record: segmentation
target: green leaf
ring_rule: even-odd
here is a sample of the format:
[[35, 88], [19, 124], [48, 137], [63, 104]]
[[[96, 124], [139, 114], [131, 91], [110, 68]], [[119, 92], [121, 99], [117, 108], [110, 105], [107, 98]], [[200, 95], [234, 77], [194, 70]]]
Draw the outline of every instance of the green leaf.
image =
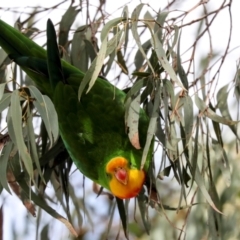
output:
[[13, 143], [12, 142], [8, 142], [3, 148], [2, 153], [1, 151], [0, 162], [0, 182], [3, 188], [8, 191], [9, 194], [11, 194], [11, 192], [8, 185], [7, 176], [7, 172], [8, 160], [10, 159], [10, 155], [13, 145]]
[[[223, 117], [227, 118], [231, 120], [233, 120], [232, 119], [227, 102], [228, 96], [228, 88], [229, 84], [228, 84], [219, 89], [219, 90], [217, 94], [217, 104], [216, 108], [220, 108], [219, 109]], [[230, 125], [229, 127], [238, 139], [239, 139], [238, 132], [237, 134], [236, 126], [234, 126]]]
[[[175, 46], [177, 42], [177, 40], [180, 40], [179, 31], [179, 27], [176, 25], [174, 25], [174, 36], [171, 47], [172, 50]], [[180, 46], [178, 46], [178, 51], [180, 56]], [[178, 41], [178, 45], [180, 45], [180, 42], [179, 44], [180, 41]]]
[[227, 119], [218, 115], [207, 106], [205, 102], [196, 95], [195, 96], [195, 102], [200, 111], [207, 117], [217, 122], [227, 125], [233, 125], [239, 122], [240, 121], [233, 121], [229, 119]]
[[[190, 188], [189, 191], [192, 189], [193, 183], [195, 179], [196, 169], [198, 167], [197, 163], [198, 159], [198, 146], [199, 148], [198, 144], [199, 128], [200, 128], [199, 123], [199, 117], [197, 118], [196, 129], [194, 141], [193, 152], [191, 160], [191, 164], [189, 161], [189, 166], [191, 171], [192, 179], [192, 183]], [[190, 147], [191, 149], [191, 146]]]
[[115, 201], [112, 205], [111, 203], [110, 217], [107, 229], [105, 236], [105, 239], [108, 239], [109, 234], [111, 230], [113, 220], [114, 212], [116, 207], [116, 203]]
[[145, 168], [144, 167], [146, 160], [150, 147], [153, 138], [155, 133], [156, 129], [157, 120], [159, 116], [159, 108], [161, 101], [161, 97], [160, 99], [161, 94], [161, 90], [160, 83], [158, 82], [155, 93], [154, 103], [152, 112], [148, 128], [147, 133], [147, 137], [143, 152], [141, 163], [141, 168]]
[[162, 13], [158, 14], [154, 28], [154, 33], [157, 33], [159, 40], [162, 41], [162, 33], [164, 28], [163, 27], [166, 19], [169, 13], [170, 12], [160, 12]]
[[55, 143], [59, 136], [58, 116], [53, 103], [50, 98], [46, 95], [42, 95], [44, 102], [46, 106], [46, 108], [49, 124], [53, 138], [53, 139]]
[[237, 69], [234, 80], [235, 80], [234, 92], [237, 98], [238, 97], [239, 99], [240, 95], [240, 71], [239, 67], [240, 67], [238, 63]]
[[125, 101], [127, 101], [129, 97], [130, 98], [132, 97], [136, 94], [143, 88], [145, 87], [148, 81], [148, 79], [147, 78], [143, 78], [135, 82], [133, 86], [130, 89], [127, 94], [125, 98]]
[[161, 123], [161, 118], [158, 118], [157, 123], [157, 125], [155, 135], [161, 143], [162, 143], [165, 148], [166, 146], [166, 136], [162, 128]]
[[40, 166], [38, 154], [35, 139], [35, 137], [33, 125], [33, 117], [31, 112], [30, 111], [29, 106], [27, 109], [27, 114], [28, 118], [26, 123], [27, 125], [27, 137], [29, 141], [31, 149], [30, 153], [37, 167], [38, 172], [43, 182], [44, 183], [46, 184], [43, 177], [41, 168]]
[[[149, 60], [152, 65], [154, 68], [155, 74], [160, 77], [164, 70], [162, 66], [160, 64], [155, 50], [153, 49], [152, 48], [152, 52]], [[150, 69], [148, 69], [147, 72], [150, 72]]]
[[0, 112], [1, 112], [9, 106], [11, 99], [11, 94], [9, 93], [5, 93], [0, 101]]
[[122, 70], [122, 72], [126, 74], [127, 76], [128, 74], [128, 69], [126, 63], [126, 62], [120, 49], [119, 51], [118, 49], [117, 54], [117, 62], [119, 66]]
[[0, 86], [0, 100], [1, 100], [4, 94], [5, 87], [7, 83], [6, 81], [5, 83], [1, 83]]
[[219, 213], [221, 213], [217, 208], [214, 203], [205, 186], [203, 178], [201, 174], [197, 163], [198, 151], [198, 133], [199, 125], [197, 122], [197, 129], [195, 137], [194, 148], [194, 150], [191, 161], [192, 163], [191, 168], [190, 166], [191, 173], [193, 177], [193, 179], [197, 184], [206, 200], [210, 205], [213, 209]]
[[147, 215], [146, 202], [146, 196], [144, 195], [144, 191], [141, 191], [137, 198], [139, 208], [143, 224], [146, 231], [148, 235], [150, 234], [150, 230], [151, 228], [150, 223], [147, 219]]
[[132, 19], [132, 34], [138, 46], [140, 51], [144, 57], [144, 58], [147, 62], [153, 74], [154, 74], [154, 70], [145, 52], [141, 43], [140, 37], [138, 33], [138, 21], [140, 13], [144, 5], [145, 4], [139, 4], [134, 10], [131, 17]]
[[31, 197], [32, 201], [44, 210], [53, 217], [55, 218], [64, 224], [75, 237], [79, 236], [78, 235], [77, 233], [70, 222], [65, 218], [58, 213], [52, 208], [46, 204], [46, 203], [41, 197], [36, 195], [29, 187], [26, 183], [24, 179], [17, 179], [17, 180], [19, 184], [23, 190], [27, 195], [31, 192]]
[[132, 74], [133, 76], [142, 77], [148, 77], [152, 74], [151, 73], [145, 72], [133, 72]]
[[182, 82], [185, 88], [188, 90], [188, 81], [187, 76], [184, 69], [181, 64], [181, 59], [180, 55], [181, 53], [180, 48], [180, 44], [181, 34], [178, 41], [177, 51], [177, 55], [176, 53], [177, 59], [176, 58], [177, 64], [177, 71]]
[[125, 21], [124, 26], [124, 30], [125, 28], [124, 33], [123, 39], [124, 43], [124, 55], [126, 54], [127, 48], [129, 41], [129, 35], [130, 25], [128, 21], [129, 17], [129, 12], [127, 4], [123, 9], [122, 15]]
[[62, 17], [61, 21], [60, 22], [60, 28], [59, 41], [59, 45], [63, 46], [64, 47], [68, 41], [68, 39], [69, 31], [72, 25], [81, 9], [77, 9], [77, 6], [74, 6], [74, 8], [71, 4], [69, 7]]
[[139, 120], [140, 102], [140, 94], [138, 94], [130, 104], [128, 109], [127, 118], [127, 126], [129, 129], [128, 136], [132, 145], [137, 149], [139, 149], [141, 148], [139, 140], [139, 134], [138, 130]]
[[129, 239], [128, 234], [128, 225], [126, 211], [125, 209], [123, 200], [116, 197], [116, 199], [118, 210], [120, 215], [120, 219], [121, 219], [124, 232], [126, 239]]
[[[164, 97], [166, 94], [166, 97], [170, 97], [170, 102], [172, 110], [173, 109], [175, 109], [176, 101], [176, 99], [172, 83], [167, 79], [163, 79], [162, 81], [163, 83]], [[168, 107], [168, 104], [166, 104], [166, 107]]]
[[57, 140], [58, 136], [58, 120], [56, 111], [54, 106], [51, 100], [46, 96], [41, 94], [41, 93], [37, 88], [33, 86], [29, 86], [29, 89], [32, 97], [36, 99], [35, 100], [33, 103], [36, 108], [41, 116], [42, 119], [44, 123], [49, 137], [50, 142], [51, 146]]
[[11, 103], [8, 114], [8, 128], [10, 124], [11, 126], [12, 124], [12, 132], [9, 131], [9, 134], [12, 140], [14, 139], [19, 152], [21, 158], [30, 177], [31, 178], [33, 178], [33, 169], [32, 160], [27, 148], [24, 142], [22, 127], [22, 111], [20, 105], [20, 101], [19, 92], [18, 90], [14, 90], [11, 97]]
[[0, 66], [3, 64], [6, 59], [7, 57], [8, 59], [8, 55], [1, 47], [0, 52]]
[[[91, 43], [88, 41], [86, 39], [86, 33], [87, 27], [85, 26], [80, 26], [75, 32], [72, 41], [71, 58], [73, 65], [80, 69], [81, 71], [85, 72], [88, 70], [89, 58], [89, 48], [88, 50], [89, 45], [91, 46]], [[88, 44], [85, 42], [89, 42], [90, 44]]]
[[100, 49], [96, 58], [96, 62], [93, 63], [94, 68], [92, 72], [91, 77], [89, 81], [89, 85], [86, 93], [90, 91], [90, 90], [94, 84], [100, 72], [103, 65], [107, 50], [108, 38], [107, 36], [102, 42]]
[[229, 161], [226, 153], [222, 145], [217, 142], [217, 141], [213, 139], [212, 144], [213, 149], [214, 151], [214, 155], [217, 162], [217, 165], [220, 169], [223, 175], [225, 181], [224, 182], [228, 188], [231, 184], [231, 173]]
[[[93, 85], [97, 78], [96, 64], [96, 63], [98, 56], [97, 56], [92, 63], [89, 69], [86, 73], [79, 87], [78, 92], [78, 97], [80, 101], [80, 99], [82, 94], [89, 81], [92, 81], [91, 85], [93, 86]], [[116, 47], [119, 40], [122, 34], [123, 30], [121, 30], [109, 41], [107, 41], [107, 44], [105, 56], [107, 56], [112, 53], [112, 52]], [[100, 67], [101, 58], [98, 59], [99, 64], [98, 67]], [[96, 78], [95, 79], [92, 77], [94, 73], [95, 76], [96, 74]], [[103, 47], [102, 52], [105, 51], [105, 45], [104, 48]], [[90, 88], [88, 88], [88, 91], [90, 91]], [[103, 62], [102, 63], [103, 65]], [[102, 65], [101, 66], [102, 68]]]
[[50, 230], [49, 231], [50, 225], [48, 224], [46, 224], [42, 229], [40, 233], [40, 239], [51, 240], [48, 235]]
[[[72, 63], [75, 66], [81, 70], [81, 71], [86, 72], [89, 68], [89, 60], [90, 58], [91, 62], [95, 59], [97, 55], [95, 51], [94, 47], [91, 41], [92, 36], [92, 32], [95, 25], [94, 24], [90, 27], [85, 25], [78, 28], [77, 29], [73, 35], [71, 52], [70, 52]], [[87, 37], [89, 33], [90, 37]]]
[[121, 16], [122, 14], [124, 21], [125, 19], [128, 20], [129, 18], [129, 10], [127, 5], [124, 6]]
[[[150, 39], [148, 40], [144, 43], [142, 44], [141, 49], [140, 47], [136, 53], [134, 60], [134, 63], [137, 70], [139, 70], [143, 65], [144, 60], [148, 60], [146, 58], [147, 55], [146, 55], [150, 49], [152, 45]], [[144, 54], [142, 54], [142, 51], [144, 51]]]
[[192, 135], [193, 123], [194, 123], [193, 118], [193, 103], [191, 97], [187, 96], [186, 95], [183, 99], [184, 103], [183, 107], [184, 109], [184, 126], [185, 130], [186, 144], [187, 144]]
[[169, 75], [172, 80], [180, 87], [184, 90], [186, 91], [186, 90], [181, 81], [178, 79], [176, 74], [169, 62], [166, 55], [161, 42], [158, 38], [157, 33], [155, 33], [153, 39], [152, 38], [154, 48], [157, 54], [159, 60], [165, 70]]
[[122, 22], [123, 20], [123, 18], [122, 17], [118, 17], [118, 18], [113, 19], [106, 23], [101, 32], [101, 36], [100, 37], [102, 42], [106, 40], [105, 39], [109, 38], [108, 37], [108, 35], [112, 28], [116, 28], [118, 24]]
[[206, 200], [215, 211], [221, 214], [223, 213], [219, 211], [215, 205], [211, 197], [206, 189], [205, 184], [204, 186], [204, 182], [199, 169], [197, 165], [195, 175], [195, 181], [200, 189], [202, 193]]
[[146, 13], [144, 15], [144, 20], [145, 20], [144, 22], [148, 28], [151, 34], [152, 36], [153, 34], [153, 30], [155, 25], [154, 23], [154, 19], [150, 13], [148, 12], [150, 11], [146, 11]]

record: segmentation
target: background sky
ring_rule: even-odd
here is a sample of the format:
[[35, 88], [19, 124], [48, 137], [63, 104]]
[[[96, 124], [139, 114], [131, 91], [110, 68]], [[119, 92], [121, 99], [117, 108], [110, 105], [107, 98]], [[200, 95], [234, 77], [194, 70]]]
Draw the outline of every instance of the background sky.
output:
[[[223, 85], [231, 79], [233, 79], [235, 73], [237, 60], [239, 59], [240, 53], [239, 44], [240, 46], [240, 37], [239, 30], [240, 16], [239, 12], [240, 6], [240, 1], [234, 0], [232, 9], [233, 29], [232, 37], [229, 49], [233, 51], [228, 54], [218, 80], [220, 83], [218, 87]], [[27, 0], [18, 1], [14, 0], [10, 0], [6, 1], [1, 1], [0, 12], [0, 18], [10, 24], [13, 25], [18, 18], [22, 20], [26, 18], [25, 12], [32, 12], [32, 8], [38, 5], [47, 8], [59, 3], [59, 0], [44, 1], [32, 0], [27, 1]], [[7, 240], [12, 238], [11, 228], [14, 223], [19, 232], [23, 234], [24, 225], [24, 221], [19, 221], [20, 218], [28, 215], [22, 204], [15, 196], [11, 196], [5, 192], [4, 193], [1, 199], [1, 204], [4, 204], [4, 229], [5, 239]], [[212, 39], [214, 52], [219, 56], [223, 55], [228, 40], [229, 32], [229, 16], [228, 11], [226, 8], [217, 18], [211, 28]], [[130, 13], [140, 2], [136, 0], [130, 1], [123, 0], [119, 1], [107, 1], [105, 12], [109, 13], [108, 20], [120, 16], [123, 6], [128, 5]], [[46, 21], [49, 17], [56, 23], [60, 21], [63, 14], [69, 6], [70, 1], [66, 1], [66, 3], [61, 5], [60, 8], [51, 13], [38, 15], [38, 18], [42, 20], [35, 25], [40, 29], [45, 30]], [[196, 27], [192, 25], [188, 27], [184, 28], [182, 34], [181, 47], [183, 54], [193, 42], [196, 32]], [[209, 51], [208, 38], [203, 38], [199, 43], [196, 53], [196, 58], [199, 59], [206, 57]], [[172, 12], [170, 16], [178, 15], [180, 11], [189, 10], [199, 2], [195, 0], [188, 0], [184, 1], [178, 1], [180, 4], [174, 7], [178, 12]], [[140, 1], [154, 7], [154, 10], [163, 9], [166, 5], [168, 1], [161, 0], [161, 1], [151, 0], [153, 1]], [[188, 15], [184, 21], [186, 23], [202, 15], [201, 9], [197, 9]], [[78, 26], [84, 24], [85, 15], [83, 13], [78, 16], [73, 26], [77, 27]], [[210, 0], [208, 4], [210, 12], [223, 2], [219, 1]], [[53, 227], [61, 234], [67, 233], [65, 227], [60, 223]], [[98, 201], [98, 206], [100, 213], [105, 211], [104, 206], [105, 200], [100, 198]], [[96, 8], [100, 2], [96, 0], [90, 1], [92, 8]], [[92, 197], [89, 204], [93, 207], [96, 207], [96, 199]], [[30, 216], [31, 219], [33, 231], [35, 230], [36, 219]], [[76, 181], [79, 176], [74, 173], [70, 177], [72, 181]], [[217, 64], [207, 77], [211, 78], [217, 68]], [[186, 52], [182, 57], [183, 60], [189, 58], [189, 52]], [[50, 223], [53, 218], [46, 216], [45, 221]], [[57, 211], [61, 211], [61, 206], [55, 206]], [[87, 185], [91, 188], [91, 183], [87, 181]], [[96, 236], [97, 234], [96, 229], [92, 236]], [[29, 239], [33, 239], [31, 234], [29, 234]], [[38, 39], [38, 41], [44, 41], [44, 39]]]

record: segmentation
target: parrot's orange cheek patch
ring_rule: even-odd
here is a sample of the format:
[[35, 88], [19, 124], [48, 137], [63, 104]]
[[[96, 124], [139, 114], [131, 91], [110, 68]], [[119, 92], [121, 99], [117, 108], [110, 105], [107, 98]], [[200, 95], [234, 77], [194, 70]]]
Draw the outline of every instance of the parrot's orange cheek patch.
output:
[[122, 157], [118, 157], [111, 159], [108, 163], [106, 167], [106, 171], [107, 173], [111, 173], [116, 172], [114, 171], [118, 168], [125, 168], [128, 164], [128, 163], [127, 159], [126, 159]]
[[112, 193], [119, 198], [124, 199], [135, 197], [139, 193], [142, 188], [145, 178], [145, 174], [143, 170], [134, 169], [130, 169], [129, 167], [129, 163], [126, 158], [121, 157], [117, 157], [112, 159], [107, 163], [106, 170], [107, 174], [111, 175], [111, 179], [109, 183], [109, 186]]
[[132, 169], [128, 170], [128, 180], [127, 184], [123, 184], [120, 182], [114, 177], [111, 179], [110, 184], [110, 189], [114, 195], [122, 199], [125, 199], [134, 197], [138, 195], [142, 188], [145, 178], [145, 173], [141, 170], [135, 169]]

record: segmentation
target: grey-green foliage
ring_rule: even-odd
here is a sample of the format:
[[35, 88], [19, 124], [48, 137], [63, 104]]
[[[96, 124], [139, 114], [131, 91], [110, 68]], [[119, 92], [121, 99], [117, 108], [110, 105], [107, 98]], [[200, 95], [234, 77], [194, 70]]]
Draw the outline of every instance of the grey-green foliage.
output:
[[[150, 120], [147, 139], [142, 160], [143, 165], [153, 136], [162, 154], [161, 160], [155, 154], [155, 162], [151, 165], [146, 182], [146, 187], [137, 198], [138, 212], [134, 213], [139, 220], [137, 227], [131, 217], [133, 212], [128, 202], [117, 201], [109, 204], [109, 222], [102, 237], [112, 234], [111, 230], [116, 204], [122, 221], [125, 237], [138, 236], [139, 240], [149, 232], [154, 236], [161, 233], [166, 239], [170, 236], [174, 238], [186, 236], [186, 239], [194, 239], [208, 236], [212, 239], [226, 239], [230, 236], [239, 236], [240, 232], [233, 225], [240, 222], [235, 210], [230, 217], [223, 217], [224, 208], [229, 204], [238, 208], [236, 202], [239, 197], [236, 180], [237, 174], [235, 158], [237, 154], [233, 148], [222, 135], [223, 125], [233, 133], [235, 141], [239, 141], [238, 121], [230, 114], [237, 109], [230, 108], [227, 100], [233, 96], [228, 83], [215, 93], [216, 100], [214, 104], [206, 96], [204, 88], [202, 97], [190, 80], [190, 76], [182, 62], [181, 41], [181, 27], [173, 24], [169, 33], [167, 22], [170, 13], [166, 11], [151, 15], [144, 4], [137, 5], [131, 15], [126, 5], [121, 15], [101, 24], [105, 17], [95, 18], [91, 25], [84, 23], [73, 30], [74, 21], [81, 11], [71, 4], [62, 18], [60, 25], [59, 43], [63, 58], [87, 73], [79, 87], [79, 100], [85, 88], [90, 91], [98, 75], [111, 76], [111, 70], [119, 66], [121, 71], [120, 80], [128, 73], [131, 79], [125, 100], [126, 110], [125, 120], [128, 127], [130, 142], [138, 130], [139, 108], [143, 107], [149, 115]], [[10, 172], [14, 176], [19, 188], [25, 193], [24, 198], [28, 198], [51, 215], [65, 224], [72, 234], [77, 234], [72, 225], [76, 219], [81, 226], [84, 214], [91, 223], [91, 218], [85, 197], [79, 198], [68, 179], [72, 163], [58, 135], [57, 116], [51, 100], [27, 82], [17, 80], [23, 75], [14, 72], [12, 82], [21, 82], [19, 86], [15, 84], [16, 89], [12, 90], [7, 83], [6, 67], [10, 62], [5, 53], [0, 50], [0, 112], [7, 111], [7, 128], [1, 138], [3, 148], [0, 159], [1, 172], [0, 177], [0, 186], [9, 192], [12, 186], [8, 184]], [[67, 216], [68, 221], [46, 203], [45, 189], [47, 183], [51, 182], [56, 192], [59, 187], [58, 179], [61, 183], [64, 199], [61, 192], [56, 194], [56, 201], [60, 202]], [[178, 187], [168, 182], [169, 193], [163, 193], [161, 178], [170, 174]], [[131, 35], [135, 44], [135, 52], [131, 52], [134, 62], [134, 71], [129, 63], [127, 45], [128, 47]], [[239, 107], [239, 77], [236, 73], [235, 82], [236, 101]], [[102, 43], [98, 45], [93, 40], [97, 35], [98, 29], [101, 33], [99, 39]], [[46, 225], [40, 233], [45, 236], [50, 230]], [[173, 210], [182, 215], [177, 220], [172, 212], [166, 210]], [[186, 222], [186, 228], [179, 224], [178, 220]], [[79, 210], [71, 211], [69, 203]], [[226, 182], [227, 188], [218, 183], [222, 181]], [[134, 146], [139, 147], [138, 139], [135, 139]], [[179, 193], [176, 197], [171, 191], [176, 191]], [[146, 32], [149, 39], [142, 38]], [[40, 118], [42, 124], [36, 124]], [[173, 200], [167, 195], [174, 195]], [[161, 166], [155, 170], [155, 165]], [[144, 12], [144, 19], [140, 16]], [[233, 172], [229, 171], [233, 165]], [[183, 229], [185, 233], [178, 230]]]

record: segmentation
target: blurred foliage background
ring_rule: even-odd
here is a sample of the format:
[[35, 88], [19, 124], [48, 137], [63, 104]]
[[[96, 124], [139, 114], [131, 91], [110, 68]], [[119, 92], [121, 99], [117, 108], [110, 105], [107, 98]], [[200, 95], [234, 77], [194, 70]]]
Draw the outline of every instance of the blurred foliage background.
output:
[[[83, 177], [72, 162], [59, 139], [52, 147], [39, 109], [33, 108], [30, 129], [23, 125], [23, 137], [28, 147], [32, 147], [32, 141], [36, 144], [36, 157], [39, 165], [34, 172], [34, 183], [29, 190], [29, 178], [22, 174], [22, 168], [17, 149], [13, 144], [9, 136], [9, 126], [6, 120], [10, 103], [9, 96], [17, 89], [27, 89], [34, 84], [20, 69], [9, 60], [4, 51], [0, 51], [1, 134], [0, 139], [2, 152], [0, 162], [1, 204], [0, 219], [1, 239], [125, 239], [124, 230], [128, 232], [128, 239], [240, 239], [240, 225], [239, 170], [239, 102], [240, 90], [239, 67], [239, 48], [240, 38], [238, 31], [239, 15], [237, 11], [239, 4], [237, 0], [207, 1], [163, 1], [157, 4], [152, 0], [143, 4], [136, 0], [119, 3], [115, 7], [112, 1], [83, 1], [79, 0], [45, 3], [27, 7], [0, 6], [0, 18], [10, 24], [9, 13], [13, 13], [15, 28], [45, 48], [46, 20], [50, 17], [55, 25], [58, 36], [59, 48], [62, 58], [85, 72], [92, 71], [91, 64], [102, 50], [105, 37], [108, 41], [119, 36], [117, 43], [107, 45], [107, 49], [114, 49], [101, 62], [100, 75], [127, 92], [127, 104], [138, 98], [151, 119], [149, 131], [156, 139], [154, 158], [150, 173], [151, 191], [147, 194], [147, 189], [136, 199], [125, 201], [127, 220], [120, 219], [115, 200], [109, 193], [104, 193], [97, 197], [100, 187]], [[42, 182], [41, 174], [46, 181]]]

